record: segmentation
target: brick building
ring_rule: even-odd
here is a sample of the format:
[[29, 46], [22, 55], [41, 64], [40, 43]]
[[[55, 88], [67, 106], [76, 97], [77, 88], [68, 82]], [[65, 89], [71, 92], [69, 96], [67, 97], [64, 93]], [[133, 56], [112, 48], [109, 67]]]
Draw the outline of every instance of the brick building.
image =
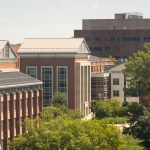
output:
[[89, 59], [89, 60], [91, 63], [91, 100], [99, 100], [106, 99], [110, 98], [111, 93], [110, 88], [110, 74], [107, 72], [105, 72], [116, 64], [111, 60], [104, 58], [102, 58], [94, 56], [90, 56]]
[[44, 106], [50, 105], [52, 102], [52, 98], [55, 92], [62, 92], [66, 94], [67, 98], [67, 107], [71, 109], [76, 109], [81, 111], [84, 116], [88, 116], [91, 112], [90, 108], [91, 94], [91, 88], [90, 90], [91, 82], [91, 63], [88, 61], [89, 49], [86, 43], [83, 38], [79, 38], [47, 39], [40, 39], [37, 38], [33, 39], [25, 39], [18, 52], [20, 59], [20, 71], [40, 80], [43, 81], [44, 99]]
[[1, 149], [6, 150], [8, 149], [8, 143], [7, 145], [8, 140], [12, 140], [16, 135], [24, 133], [26, 129], [23, 123], [26, 118], [26, 117], [33, 118], [31, 117], [36, 117], [42, 109], [43, 105], [43, 99], [42, 82], [27, 75], [20, 72], [14, 72], [16, 71], [12, 72], [0, 72], [0, 111], [1, 113], [0, 118], [1, 122], [0, 131], [0, 141]]
[[125, 13], [121, 14], [115, 14], [115, 19], [83, 19], [82, 24], [82, 30], [75, 30], [74, 33], [74, 37], [84, 37], [90, 49], [92, 54], [98, 56], [102, 57], [106, 57], [110, 55], [117, 58], [126, 58], [135, 52], [142, 49], [145, 42], [149, 42], [150, 40], [150, 19], [144, 19], [142, 15], [143, 14], [135, 13]]

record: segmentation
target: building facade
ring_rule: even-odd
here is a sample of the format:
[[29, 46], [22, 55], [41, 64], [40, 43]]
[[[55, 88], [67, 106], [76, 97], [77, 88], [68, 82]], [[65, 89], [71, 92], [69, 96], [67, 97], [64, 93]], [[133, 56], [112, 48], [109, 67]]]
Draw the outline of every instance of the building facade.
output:
[[0, 72], [0, 110], [1, 114], [0, 117], [1, 122], [0, 131], [0, 145], [2, 150], [5, 150], [9, 149], [8, 146], [8, 140], [11, 140], [16, 136], [25, 132], [26, 130], [25, 125], [23, 124], [26, 117], [33, 118], [37, 116], [42, 111], [43, 103], [43, 97], [42, 82], [38, 80], [28, 76], [20, 72], [14, 72]]
[[82, 22], [82, 30], [75, 30], [74, 33], [74, 37], [84, 37], [90, 49], [92, 54], [98, 56], [102, 57], [106, 57], [110, 55], [117, 58], [126, 58], [135, 52], [142, 49], [145, 42], [149, 42], [150, 40], [150, 19], [144, 19], [142, 15], [137, 13], [124, 13], [122, 14], [115, 14], [115, 19], [84, 19]]
[[12, 70], [10, 69], [14, 70], [14, 69], [18, 70], [19, 68], [19, 63], [18, 56], [14, 49], [13, 48], [7, 40], [0, 40], [0, 69], [7, 70]]
[[90, 55], [89, 60], [91, 63], [91, 100], [102, 100], [110, 98], [110, 76], [108, 72], [107, 72], [110, 68], [114, 66], [116, 64], [113, 61], [105, 58], [102, 58], [94, 56], [91, 56]]
[[110, 76], [110, 80], [111, 86], [110, 84], [111, 94], [111, 98], [114, 98], [119, 100], [123, 103], [124, 101], [131, 102], [139, 102], [139, 97], [126, 97], [124, 93], [124, 88], [127, 87], [127, 79], [125, 77], [123, 72], [124, 68], [124, 64], [119, 64], [121, 65], [118, 65], [114, 67], [109, 70]]
[[52, 103], [52, 99], [55, 92], [62, 92], [66, 94], [67, 100], [67, 107], [71, 109], [76, 109], [82, 112], [83, 116], [87, 116], [91, 113], [90, 108], [90, 103], [91, 97], [90, 93], [91, 77], [91, 64], [88, 60], [89, 50], [87, 45], [83, 38], [71, 38], [69, 39], [25, 39], [18, 52], [20, 57], [20, 71], [29, 75], [33, 77], [43, 81], [44, 99], [44, 106], [48, 106]]

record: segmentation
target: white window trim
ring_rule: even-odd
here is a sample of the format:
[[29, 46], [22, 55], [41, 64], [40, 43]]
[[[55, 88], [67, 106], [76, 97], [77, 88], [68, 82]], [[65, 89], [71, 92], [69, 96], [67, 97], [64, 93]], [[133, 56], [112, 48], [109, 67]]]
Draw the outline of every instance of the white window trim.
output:
[[54, 84], [53, 77], [53, 66], [41, 66], [41, 70], [40, 68], [41, 72], [40, 70], [41, 74], [41, 77], [40, 78], [42, 82], [42, 69], [45, 68], [51, 68], [52, 70], [52, 99], [54, 95], [54, 89], [53, 82]]
[[28, 72], [28, 68], [35, 68], [36, 70], [36, 80], [37, 78], [37, 66], [26, 66], [26, 74], [29, 75]]
[[67, 102], [66, 106], [68, 109], [68, 66], [57, 66], [56, 73], [57, 77], [56, 81], [57, 79], [56, 83], [57, 82], [56, 86], [57, 84], [56, 89], [57, 87], [57, 93], [58, 91], [58, 69], [61, 68], [65, 68], [67, 73], [66, 75], [67, 81], [66, 79], [67, 87], [67, 94], [66, 92], [67, 96]]

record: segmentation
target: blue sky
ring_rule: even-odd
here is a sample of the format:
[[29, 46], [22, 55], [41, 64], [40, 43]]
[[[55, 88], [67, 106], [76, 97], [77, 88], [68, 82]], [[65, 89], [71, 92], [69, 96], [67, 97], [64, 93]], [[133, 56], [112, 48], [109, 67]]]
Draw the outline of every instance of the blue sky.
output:
[[72, 37], [74, 29], [82, 29], [82, 19], [93, 19], [110, 18], [114, 18], [114, 13], [127, 12], [142, 12], [145, 18], [150, 18], [150, 0], [0, 0], [0, 40], [4, 39], [8, 40], [13, 43], [23, 42], [24, 38], [33, 37], [51, 37], [49, 38], [56, 37]]

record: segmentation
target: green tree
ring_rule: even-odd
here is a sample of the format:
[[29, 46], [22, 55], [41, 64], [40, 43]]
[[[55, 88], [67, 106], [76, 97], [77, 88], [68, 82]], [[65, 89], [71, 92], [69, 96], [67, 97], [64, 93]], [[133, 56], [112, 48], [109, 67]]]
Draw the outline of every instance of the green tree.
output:
[[109, 100], [104, 100], [96, 101], [92, 102], [91, 107], [91, 108], [95, 114], [96, 116], [96, 117], [100, 118], [107, 117], [114, 117], [118, 116], [119, 113], [121, 108], [121, 104], [119, 100], [111, 99]]
[[129, 77], [128, 83], [129, 83], [126, 89], [125, 90], [126, 95], [133, 96], [146, 96], [150, 97], [150, 44], [148, 43], [146, 43], [144, 47], [145, 47], [144, 50], [139, 51], [136, 53], [135, 53], [130, 57], [129, 57], [128, 61], [125, 65], [125, 68], [124, 73], [128, 80]]
[[128, 107], [127, 105], [127, 110], [129, 117], [130, 115], [130, 120], [131, 126], [137, 121], [139, 117], [144, 115], [145, 109], [146, 108], [142, 105], [136, 102], [131, 102], [133, 103], [129, 103]]
[[117, 62], [116, 58], [115, 58], [110, 55], [107, 57], [107, 58], [111, 60], [116, 64]]
[[57, 91], [54, 95], [53, 99], [52, 100], [52, 104], [55, 106], [66, 106], [67, 104], [67, 100], [66, 93], [58, 92]]
[[[47, 109], [43, 111], [43, 114], [41, 114], [42, 118], [37, 118], [33, 120], [28, 119], [26, 122], [27, 129], [26, 133], [16, 138], [11, 142], [10, 143], [10, 149], [21, 150], [56, 150], [96, 150], [113, 150], [111, 149], [117, 150], [119, 146], [120, 142], [120, 134], [118, 130], [115, 126], [111, 125], [108, 125], [98, 120], [82, 121], [79, 116], [75, 115], [72, 115], [74, 111], [67, 110], [61, 107], [62, 108], [52, 106], [45, 108]], [[50, 113], [49, 118], [48, 116], [48, 112]], [[60, 113], [56, 113], [56, 109], [58, 112]]]
[[139, 117], [139, 120], [138, 118], [137, 122], [135, 126], [133, 126], [132, 131], [133, 131], [133, 135], [142, 140], [149, 141], [150, 143], [150, 115], [146, 116], [143, 116]]

